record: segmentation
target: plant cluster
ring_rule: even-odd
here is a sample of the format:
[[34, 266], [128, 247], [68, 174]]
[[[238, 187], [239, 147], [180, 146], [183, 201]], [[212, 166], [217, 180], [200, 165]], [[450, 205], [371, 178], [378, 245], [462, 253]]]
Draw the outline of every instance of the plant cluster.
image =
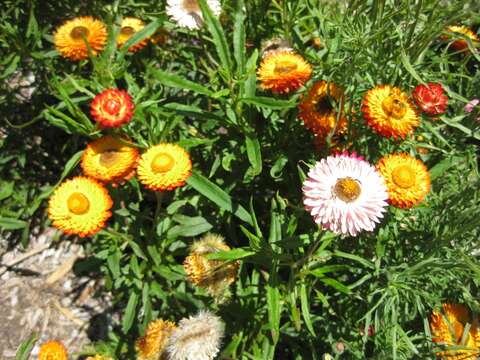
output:
[[[10, 180], [31, 162], [18, 160], [0, 188], [0, 229], [28, 231], [28, 218], [44, 204], [50, 224], [69, 236], [63, 240], [82, 243], [88, 255], [76, 264], [87, 274], [104, 277], [104, 290], [113, 294], [114, 307], [121, 315], [121, 322], [114, 324], [107, 338], [93, 344], [82, 353], [90, 359], [207, 360], [216, 358], [233, 359], [476, 359], [480, 352], [478, 315], [480, 195], [477, 149], [480, 139], [480, 68], [477, 6], [474, 1], [409, 0], [329, 1], [299, 0], [168, 0], [164, 2], [124, 0], [107, 3], [92, 1], [44, 6], [30, 0], [28, 13], [8, 1], [0, 46], [7, 51], [1, 74], [8, 89], [0, 99], [10, 118], [4, 132], [37, 129], [42, 137], [52, 127], [63, 130], [61, 138], [53, 138], [47, 156], [63, 165], [41, 185]], [[66, 359], [68, 351], [58, 339], [40, 345], [39, 359]], [[35, 199], [33, 210], [13, 193], [16, 187], [31, 189]], [[34, 336], [19, 349], [19, 356], [27, 356], [36, 341]], [[32, 106], [16, 118], [13, 107], [23, 100]], [[46, 86], [31, 90], [30, 74]]]

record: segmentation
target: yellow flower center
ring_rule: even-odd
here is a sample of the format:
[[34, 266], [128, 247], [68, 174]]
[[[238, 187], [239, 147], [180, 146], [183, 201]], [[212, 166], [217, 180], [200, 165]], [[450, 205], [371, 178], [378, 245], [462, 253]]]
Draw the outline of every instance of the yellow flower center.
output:
[[130, 36], [134, 34], [135, 33], [135, 29], [133, 27], [129, 26], [126, 26], [121, 28], [120, 33], [123, 35]]
[[71, 38], [75, 40], [81, 40], [83, 35], [84, 36], [87, 37], [89, 34], [89, 29], [83, 26], [77, 26], [73, 28], [70, 33]]
[[286, 60], [282, 60], [278, 62], [277, 62], [274, 69], [274, 73], [278, 75], [285, 75], [297, 69], [297, 64], [293, 62]]
[[77, 215], [81, 215], [86, 213], [89, 209], [90, 205], [90, 203], [87, 197], [81, 193], [76, 192], [76, 193], [71, 194], [67, 201], [67, 205], [69, 210], [73, 213]]
[[99, 160], [100, 165], [107, 167], [110, 167], [114, 165], [118, 160], [119, 155], [117, 150], [113, 149], [111, 150], [107, 150], [101, 153]]
[[182, 6], [185, 11], [188, 12], [199, 12], [200, 10], [199, 5], [197, 0], [183, 0]]
[[109, 99], [104, 105], [103, 107], [105, 111], [111, 115], [116, 115], [119, 111], [121, 106], [120, 102], [116, 99]]
[[388, 116], [391, 116], [397, 119], [401, 119], [405, 114], [407, 110], [407, 106], [404, 101], [401, 100], [397, 95], [393, 94], [391, 94], [382, 101], [382, 107], [385, 112]]
[[343, 201], [349, 203], [355, 201], [359, 197], [361, 193], [361, 189], [358, 181], [349, 177], [338, 179], [334, 187], [334, 191], [335, 195]]
[[171, 170], [175, 163], [174, 158], [170, 155], [166, 153], [161, 153], [157, 155], [156, 155], [152, 161], [151, 164], [152, 171], [156, 173], [163, 173], [168, 171]]
[[410, 166], [406, 165], [402, 165], [397, 167], [392, 171], [392, 179], [395, 184], [400, 187], [405, 189], [409, 188], [415, 184], [415, 178], [416, 180], [415, 172]]

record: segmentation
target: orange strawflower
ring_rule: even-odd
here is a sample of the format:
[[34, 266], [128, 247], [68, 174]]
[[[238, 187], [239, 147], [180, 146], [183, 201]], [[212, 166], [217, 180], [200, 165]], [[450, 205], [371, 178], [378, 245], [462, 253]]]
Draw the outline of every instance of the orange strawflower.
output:
[[186, 180], [191, 174], [192, 164], [188, 153], [183, 148], [176, 144], [162, 143], [148, 149], [140, 158], [137, 169], [138, 178], [140, 182], [150, 190], [160, 191], [171, 190], [184, 185]]
[[66, 349], [64, 345], [58, 341], [53, 340], [45, 342], [41, 345], [38, 356], [38, 360], [68, 360], [68, 354]]
[[260, 85], [262, 89], [268, 89], [275, 93], [281, 93], [285, 94], [296, 90], [305, 84], [304, 83], [310, 79], [312, 72], [312, 66], [299, 55], [292, 51], [286, 50], [280, 50], [272, 52], [265, 56], [258, 70], [258, 79], [261, 83]]
[[164, 359], [167, 342], [176, 326], [173, 322], [157, 319], [149, 323], [146, 330], [145, 335], [136, 340], [135, 345], [138, 360], [155, 360]]
[[136, 166], [138, 157], [138, 149], [127, 145], [126, 141], [110, 135], [106, 135], [88, 144], [83, 154], [81, 164], [84, 174], [105, 183], [113, 183], [118, 184], [130, 179], [134, 176]]
[[78, 17], [71, 20], [67, 21], [57, 29], [54, 35], [54, 42], [57, 49], [61, 56], [77, 61], [87, 59], [88, 57], [88, 49], [85, 40], [87, 41], [91, 49], [92, 55], [95, 56], [104, 49], [107, 39], [107, 31], [103, 22], [90, 16]]
[[308, 94], [302, 103], [298, 104], [299, 112], [298, 116], [304, 123], [305, 127], [314, 133], [320, 140], [326, 138], [333, 129], [335, 129], [335, 134], [339, 134], [345, 131], [347, 126], [347, 122], [342, 111], [339, 115], [336, 110], [336, 103], [340, 103], [342, 109], [344, 100], [343, 90], [333, 83], [328, 83], [324, 80], [315, 83], [309, 90]]
[[129, 122], [133, 116], [134, 106], [132, 99], [126, 91], [115, 89], [108, 89], [95, 96], [90, 108], [91, 114], [94, 119], [103, 128], [110, 128], [119, 127]]
[[111, 216], [110, 210], [113, 203], [108, 192], [102, 184], [93, 179], [85, 177], [76, 177], [62, 183], [54, 192], [49, 200], [48, 209], [48, 215], [54, 226], [68, 234], [76, 234], [81, 237], [90, 236], [94, 234], [104, 227], [106, 222]]
[[226, 251], [231, 250], [229, 246], [225, 244], [222, 236], [215, 234], [207, 234], [202, 239], [195, 241], [191, 247], [191, 251], [183, 263], [184, 268], [188, 278], [193, 284], [206, 290], [211, 295], [221, 299], [225, 294], [230, 284], [235, 281], [239, 266], [239, 262], [228, 262], [220, 260], [208, 260], [207, 255], [222, 251]]
[[446, 28], [449, 35], [443, 35], [442, 38], [444, 40], [448, 40], [452, 38], [457, 39], [452, 42], [450, 46], [455, 50], [464, 52], [468, 51], [468, 44], [466, 40], [457, 35], [462, 35], [465, 37], [469, 38], [472, 42], [474, 46], [478, 46], [480, 39], [472, 30], [467, 27], [463, 26], [450, 26]]
[[395, 87], [388, 85], [379, 85], [367, 92], [363, 100], [361, 109], [368, 125], [374, 129], [378, 133], [386, 137], [392, 137], [396, 140], [399, 136], [404, 139], [408, 134], [412, 133], [419, 124], [419, 117], [418, 112], [406, 93]]
[[423, 162], [407, 154], [404, 153], [400, 154], [392, 154], [381, 158], [377, 165], [378, 170], [384, 178], [388, 189], [389, 201], [393, 206], [403, 208], [410, 208], [421, 202], [428, 193], [430, 189], [430, 177], [427, 169]]
[[[471, 319], [470, 311], [466, 306], [458, 304], [442, 304], [443, 314], [438, 311], [433, 311], [430, 320], [430, 326], [432, 334], [432, 340], [435, 342], [445, 346], [462, 346], [466, 349], [453, 349], [435, 353], [440, 359], [459, 360], [476, 360], [479, 353], [480, 339], [478, 329], [478, 319]], [[463, 344], [462, 339], [466, 323], [471, 323], [470, 329]]]
[[[119, 49], [136, 33], [143, 29], [145, 25], [143, 21], [139, 19], [131, 17], [125, 17], [122, 21], [119, 34], [117, 38], [117, 45]], [[149, 40], [147, 37], [138, 43], [129, 47], [128, 52], [135, 52], [141, 49], [146, 46]]]

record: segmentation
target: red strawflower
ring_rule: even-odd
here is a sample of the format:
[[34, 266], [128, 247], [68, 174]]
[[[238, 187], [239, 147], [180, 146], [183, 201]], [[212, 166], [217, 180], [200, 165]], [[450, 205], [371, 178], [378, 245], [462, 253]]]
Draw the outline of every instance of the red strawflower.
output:
[[429, 82], [428, 85], [421, 84], [416, 87], [412, 95], [420, 109], [424, 112], [429, 115], [437, 115], [445, 113], [448, 102], [448, 97], [444, 93], [443, 86], [439, 83], [435, 83]]
[[125, 90], [112, 89], [108, 89], [97, 95], [95, 97], [91, 105], [91, 115], [102, 128], [111, 128], [118, 127], [129, 122], [133, 115], [134, 105], [131, 97]]

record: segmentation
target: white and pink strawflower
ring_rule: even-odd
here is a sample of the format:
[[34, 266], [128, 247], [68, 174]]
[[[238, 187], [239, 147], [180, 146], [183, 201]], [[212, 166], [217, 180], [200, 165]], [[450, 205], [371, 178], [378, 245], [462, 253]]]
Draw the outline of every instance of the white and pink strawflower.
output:
[[362, 231], [373, 231], [376, 225], [380, 220], [386, 210], [388, 195], [386, 186], [382, 177], [376, 168], [354, 153], [350, 154], [345, 152], [321, 160], [309, 171], [307, 179], [303, 182], [304, 203], [306, 210], [310, 212], [315, 222], [324, 228], [338, 234], [348, 234], [355, 236]]

